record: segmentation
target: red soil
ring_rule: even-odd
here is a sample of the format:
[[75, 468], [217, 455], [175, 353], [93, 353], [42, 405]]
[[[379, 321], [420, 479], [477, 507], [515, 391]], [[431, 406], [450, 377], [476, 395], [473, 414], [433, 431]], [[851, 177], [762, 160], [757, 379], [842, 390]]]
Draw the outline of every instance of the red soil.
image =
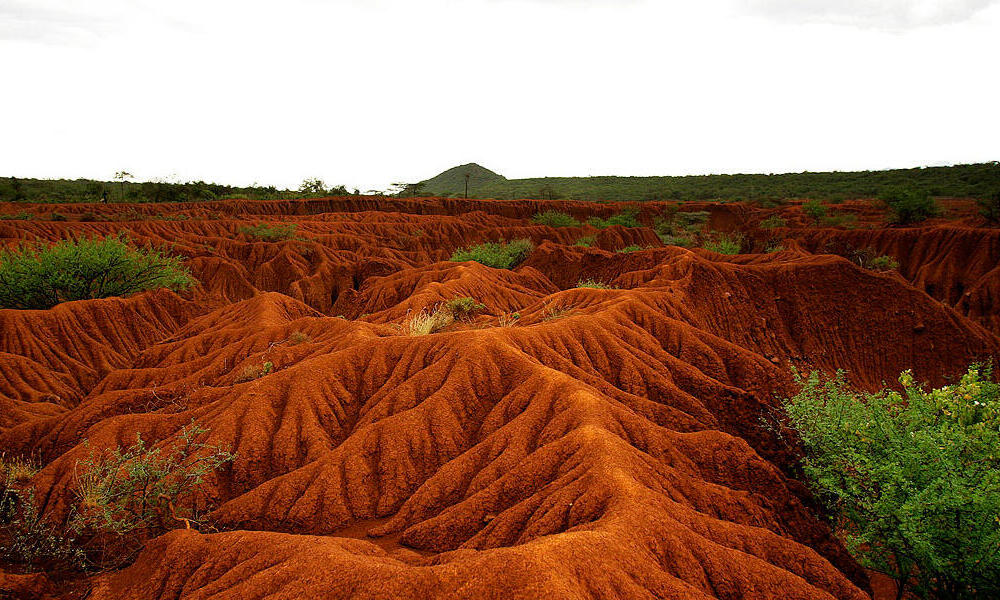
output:
[[[39, 456], [45, 466], [33, 480], [46, 518], [60, 520], [70, 507], [74, 465], [92, 449], [131, 444], [136, 436], [166, 445], [192, 418], [211, 430], [204, 441], [236, 450], [236, 463], [208, 481], [199, 500], [212, 511], [216, 533], [176, 530], [151, 541], [132, 567], [78, 581], [94, 599], [129, 598], [867, 598], [870, 582], [818, 518], [804, 485], [789, 476], [797, 457], [759, 421], [791, 387], [789, 368], [846, 369], [854, 384], [873, 389], [908, 368], [935, 385], [977, 360], [1000, 357], [1000, 231], [979, 226], [965, 201], [952, 201], [952, 220], [917, 229], [885, 228], [878, 211], [861, 202], [839, 207], [859, 214], [863, 229], [805, 228], [798, 206], [768, 211], [742, 205], [690, 204], [684, 210], [710, 210], [713, 228], [743, 231], [759, 243], [783, 238], [785, 252], [729, 256], [662, 245], [651, 229], [544, 228], [529, 220], [540, 209], [608, 217], [621, 206], [570, 202], [333, 198], [316, 200], [165, 205], [59, 205], [72, 221], [0, 221], [0, 241], [53, 240], [78, 234], [129, 231], [134, 242], [169, 243], [186, 256], [200, 286], [181, 295], [159, 290], [129, 298], [66, 303], [48, 311], [0, 310], [0, 450]], [[511, 271], [446, 260], [458, 246], [502, 238], [530, 237], [539, 245], [526, 263]], [[408, 316], [456, 296], [472, 296], [487, 306], [484, 314], [431, 335], [410, 338], [402, 329]], [[57, 597], [69, 593], [46, 579], [0, 572], [0, 593]], [[297, 222], [300, 241], [256, 243], [237, 231], [249, 222]], [[839, 256], [863, 246], [896, 256], [899, 273], [875, 274]], [[782, 212], [792, 227], [765, 231], [754, 225], [773, 212]], [[273, 373], [237, 384], [242, 369], [271, 361]], [[75, 217], [89, 211], [106, 218], [137, 210], [126, 220], [78, 222]], [[589, 277], [620, 289], [574, 288]], [[640, 205], [646, 223], [665, 206], [653, 203]], [[572, 246], [579, 237], [597, 234], [595, 247]], [[515, 326], [499, 327], [502, 314], [519, 312]], [[612, 251], [631, 244], [656, 248], [624, 254]], [[52, 206], [28, 205], [28, 211], [44, 217]], [[21, 212], [26, 206], [0, 206], [0, 212]]]

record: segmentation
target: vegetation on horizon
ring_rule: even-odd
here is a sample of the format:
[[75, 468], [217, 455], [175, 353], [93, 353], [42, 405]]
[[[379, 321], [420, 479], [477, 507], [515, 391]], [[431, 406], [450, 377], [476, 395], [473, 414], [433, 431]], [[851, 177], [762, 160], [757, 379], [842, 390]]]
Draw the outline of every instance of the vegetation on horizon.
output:
[[903, 393], [887, 389], [874, 393], [859, 393], [849, 388], [842, 372], [828, 379], [815, 372], [806, 377], [793, 374], [802, 391], [784, 403], [786, 423], [796, 432], [806, 451], [802, 467], [818, 499], [825, 505], [839, 536], [862, 566], [895, 579], [901, 599], [909, 590], [919, 598], [984, 599], [1000, 597], [1000, 386], [992, 382], [991, 367], [972, 366], [959, 382], [926, 392], [907, 370], [899, 378]]
[[196, 283], [181, 257], [148, 247], [139, 249], [131, 248], [129, 237], [122, 235], [103, 238], [86, 238], [62, 241], [50, 246], [43, 244], [22, 244], [19, 248], [0, 250], [0, 308], [29, 309], [47, 309], [67, 301], [123, 296], [154, 289], [165, 288], [177, 291], [189, 288]]

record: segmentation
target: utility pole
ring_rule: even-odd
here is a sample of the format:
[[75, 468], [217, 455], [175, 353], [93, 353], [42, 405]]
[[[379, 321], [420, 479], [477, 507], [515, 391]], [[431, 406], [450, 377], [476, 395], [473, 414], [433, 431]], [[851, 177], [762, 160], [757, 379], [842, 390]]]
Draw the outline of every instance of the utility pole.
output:
[[464, 195], [465, 199], [468, 199], [468, 191], [470, 175], [469, 173], [465, 173], [465, 193]]

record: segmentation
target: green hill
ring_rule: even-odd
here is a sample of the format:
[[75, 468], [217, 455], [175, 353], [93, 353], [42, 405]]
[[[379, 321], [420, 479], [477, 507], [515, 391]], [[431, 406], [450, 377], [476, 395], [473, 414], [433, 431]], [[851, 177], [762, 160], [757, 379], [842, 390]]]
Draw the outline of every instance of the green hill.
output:
[[453, 195], [460, 196], [465, 193], [466, 175], [468, 175], [469, 195], [476, 197], [483, 197], [480, 191], [490, 184], [501, 185], [508, 180], [504, 177], [475, 163], [470, 163], [449, 169], [430, 179], [420, 182], [418, 185], [421, 192], [436, 196], [446, 196]]
[[470, 196], [481, 198], [511, 199], [522, 198], [557, 198], [614, 201], [683, 200], [742, 200], [763, 201], [793, 198], [841, 199], [877, 196], [885, 190], [897, 187], [911, 187], [925, 190], [934, 196], [988, 197], [1000, 190], [1000, 162], [876, 171], [844, 172], [810, 172], [779, 174], [745, 174], [690, 176], [636, 177], [605, 176], [597, 177], [553, 177], [509, 180], [474, 164], [451, 169], [424, 183], [426, 191], [441, 195], [454, 194], [461, 195], [464, 188], [464, 172], [471, 171]]

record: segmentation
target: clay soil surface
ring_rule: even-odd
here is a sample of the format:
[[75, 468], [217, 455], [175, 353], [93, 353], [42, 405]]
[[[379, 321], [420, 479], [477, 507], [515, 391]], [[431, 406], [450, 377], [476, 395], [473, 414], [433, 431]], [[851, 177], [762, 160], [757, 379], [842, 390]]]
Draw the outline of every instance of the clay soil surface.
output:
[[[64, 520], [73, 496], [74, 466], [93, 448], [112, 448], [141, 438], [166, 447], [192, 419], [210, 430], [203, 441], [231, 448], [239, 457], [203, 485], [197, 502], [210, 514], [211, 527], [173, 530], [150, 540], [130, 567], [66, 579], [0, 568], [0, 596], [146, 600], [299, 598], [868, 599], [873, 584], [832, 535], [796, 474], [796, 451], [763, 423], [792, 388], [790, 369], [846, 370], [853, 384], [871, 390], [910, 368], [925, 382], [941, 384], [972, 362], [1000, 356], [1000, 230], [985, 228], [968, 200], [945, 200], [947, 216], [916, 228], [887, 227], [881, 210], [862, 200], [836, 208], [857, 216], [854, 229], [809, 226], [797, 203], [771, 210], [736, 204], [690, 203], [681, 210], [710, 212], [709, 227], [745, 234], [750, 252], [733, 256], [663, 245], [651, 228], [545, 227], [530, 221], [539, 210], [561, 210], [580, 218], [611, 215], [623, 206], [597, 203], [352, 197], [288, 201], [126, 205], [0, 205], [0, 213], [30, 212], [34, 219], [0, 221], [2, 244], [128, 231], [134, 243], [170, 246], [185, 257], [200, 285], [180, 294], [161, 290], [130, 297], [64, 303], [48, 311], [0, 310], [0, 450], [38, 457], [44, 468], [32, 479], [44, 516]], [[510, 271], [447, 260], [458, 247], [501, 238], [530, 238], [537, 246], [526, 261]], [[430, 335], [408, 336], [407, 319], [453, 298], [469, 296], [486, 308]], [[298, 239], [264, 243], [239, 232], [246, 224], [294, 222]], [[875, 272], [853, 261], [859, 248], [896, 257], [899, 270]], [[648, 226], [667, 204], [642, 203], [640, 219]], [[778, 213], [788, 226], [764, 230], [756, 224]], [[271, 371], [250, 381], [240, 375], [266, 363]], [[612, 289], [577, 288], [589, 278]], [[778, 240], [784, 250], [762, 252]], [[615, 252], [631, 244], [647, 250]], [[69, 220], [48, 219], [55, 209]], [[594, 235], [589, 248], [575, 242]]]

